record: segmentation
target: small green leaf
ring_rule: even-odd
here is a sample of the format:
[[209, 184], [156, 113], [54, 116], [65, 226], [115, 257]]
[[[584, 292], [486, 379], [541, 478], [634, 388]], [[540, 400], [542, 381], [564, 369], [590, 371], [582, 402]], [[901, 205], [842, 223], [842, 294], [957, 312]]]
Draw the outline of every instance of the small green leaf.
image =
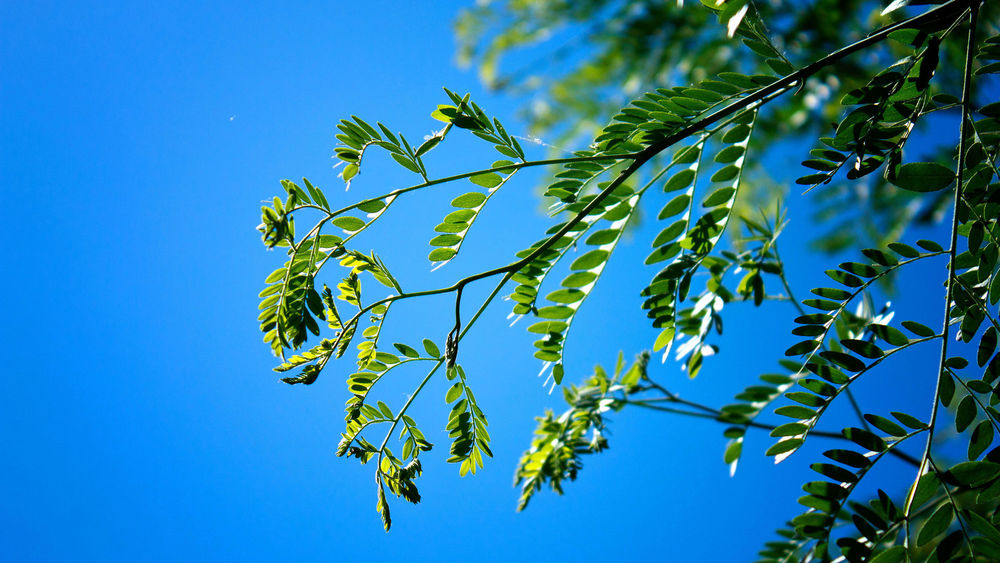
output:
[[457, 400], [462, 394], [463, 390], [463, 384], [459, 381], [452, 385], [447, 392], [445, 398], [447, 403], [451, 403]]
[[[493, 188], [501, 184], [503, 180], [502, 175], [495, 173], [485, 173], [472, 176], [468, 179], [475, 184], [487, 188]], [[460, 207], [474, 207], [476, 206], [460, 205], [455, 205], [453, 201], [453, 206]]]
[[954, 182], [955, 175], [952, 170], [940, 164], [931, 162], [921, 162], [919, 163], [910, 163], [902, 165], [891, 180], [897, 187], [916, 192], [932, 192], [946, 188]]
[[342, 217], [337, 217], [331, 220], [332, 224], [348, 232], [354, 232], [359, 230], [365, 226], [365, 222], [362, 219], [350, 216], [340, 216]]
[[440, 357], [440, 353], [439, 349], [435, 343], [429, 339], [423, 339], [423, 346], [426, 352], [432, 357], [436, 358]]
[[978, 412], [978, 409], [975, 401], [971, 395], [967, 395], [962, 399], [957, 408], [955, 419], [956, 431], [962, 432], [973, 422]]
[[832, 288], [815, 288], [811, 290], [812, 293], [821, 297], [838, 301], [843, 301], [848, 299], [854, 295], [850, 292], [844, 290]]
[[695, 170], [689, 169], [685, 169], [673, 175], [665, 184], [663, 190], [665, 192], [673, 191], [689, 186], [696, 176]]
[[886, 418], [877, 415], [869, 414], [865, 414], [864, 417], [870, 424], [889, 435], [897, 437], [901, 437], [906, 435], [907, 431], [894, 422]]
[[797, 436], [805, 433], [808, 429], [808, 425], [800, 422], [794, 422], [781, 425], [775, 428], [770, 432], [770, 436], [775, 437]]
[[889, 245], [887, 246], [902, 257], [907, 259], [919, 257], [919, 251], [905, 244], [897, 242], [887, 244]]
[[433, 262], [440, 262], [449, 260], [455, 256], [458, 252], [453, 248], [436, 248], [428, 254], [428, 259]]
[[877, 359], [884, 356], [884, 352], [877, 346], [867, 341], [850, 339], [844, 339], [840, 341], [844, 347], [863, 357], [870, 359]]
[[840, 263], [839, 267], [844, 270], [851, 273], [864, 278], [871, 278], [876, 276], [880, 272], [874, 267], [869, 265], [853, 262]]
[[841, 303], [834, 301], [822, 299], [802, 299], [802, 304], [810, 307], [822, 310], [836, 310], [841, 308]]
[[896, 346], [902, 346], [908, 344], [909, 340], [902, 332], [895, 328], [887, 325], [875, 324], [868, 325], [868, 329], [879, 338], [891, 345]]
[[583, 291], [573, 288], [561, 289], [551, 292], [546, 297], [547, 300], [557, 303], [570, 304], [582, 300], [586, 295]]
[[420, 168], [409, 158], [394, 152], [390, 153], [391, 157], [398, 163], [409, 170], [415, 173], [420, 173]]
[[816, 340], [807, 340], [798, 343], [792, 346], [785, 351], [785, 356], [795, 356], [809, 353], [815, 350], [820, 346], [821, 342]]
[[788, 417], [803, 420], [813, 419], [816, 415], [816, 412], [811, 409], [797, 405], [787, 405], [775, 409], [775, 414]]
[[740, 167], [733, 165], [727, 165], [714, 173], [710, 178], [712, 182], [727, 182], [735, 178], [739, 175]]
[[862, 447], [874, 452], [881, 452], [886, 450], [886, 445], [883, 439], [871, 432], [860, 428], [849, 427], [842, 430], [842, 434], [847, 438]]
[[580, 272], [575, 272], [566, 277], [562, 282], [562, 286], [569, 288], [576, 288], [583, 287], [594, 281], [597, 277], [596, 273], [585, 271]]
[[981, 367], [985, 366], [992, 356], [997, 347], [998, 339], [998, 332], [993, 326], [989, 326], [986, 330], [980, 340], [977, 352], [977, 364]]
[[863, 469], [871, 465], [872, 461], [864, 455], [853, 450], [839, 449], [825, 451], [823, 455], [837, 462], [859, 469]]
[[705, 207], [714, 207], [728, 202], [732, 197], [736, 190], [730, 186], [726, 188], [722, 188], [717, 190], [708, 196], [704, 201], [702, 205]]
[[1000, 473], [1000, 464], [987, 461], [970, 461], [960, 463], [952, 467], [948, 472], [949, 476], [958, 484], [970, 487], [979, 487], [996, 478]]
[[863, 286], [864, 282], [859, 278], [842, 270], [832, 270], [832, 269], [825, 272], [830, 278], [845, 286], [854, 288]]
[[901, 545], [895, 545], [877, 554], [869, 560], [869, 563], [901, 563], [905, 561], [907, 556], [905, 547]]
[[794, 450], [801, 446], [804, 440], [800, 438], [788, 438], [780, 441], [770, 447], [764, 454], [768, 456], [775, 456], [793, 451]]
[[865, 367], [864, 362], [852, 356], [841, 352], [831, 351], [820, 352], [820, 356], [834, 363], [848, 371], [857, 372], [862, 371]]
[[428, 242], [432, 246], [444, 247], [447, 246], [452, 246], [458, 243], [462, 240], [461, 236], [454, 234], [444, 234], [434, 237]]
[[912, 321], [902, 321], [902, 326], [919, 337], [930, 337], [935, 335], [934, 331], [925, 325]]
[[918, 419], [906, 413], [893, 411], [890, 414], [906, 426], [913, 429], [918, 430], [924, 429], [928, 426]]
[[667, 203], [663, 207], [658, 215], [657, 219], [660, 220], [676, 215], [687, 209], [692, 197], [686, 194], [682, 194], [677, 196]]
[[932, 252], [942, 252], [943, 250], [942, 246], [936, 242], [931, 240], [921, 239], [916, 242], [917, 245], [926, 250]]
[[386, 207], [386, 203], [380, 199], [373, 199], [373, 200], [357, 204], [356, 208], [361, 211], [367, 213], [375, 213], [381, 210]]
[[945, 362], [945, 366], [951, 368], [958, 370], [963, 369], [968, 366], [968, 360], [962, 357], [948, 357]]
[[341, 178], [346, 182], [350, 181], [359, 171], [359, 165], [356, 163], [350, 163], [344, 167], [341, 173]]
[[994, 437], [994, 433], [991, 421], [985, 420], [979, 423], [974, 429], [969, 439], [968, 452], [968, 457], [971, 461], [977, 459], [991, 444]]
[[457, 197], [451, 201], [451, 206], [459, 208], [475, 208], [481, 205], [486, 200], [486, 195], [480, 192], [470, 192]]
[[384, 417], [388, 419], [393, 419], [393, 414], [390, 408], [382, 401], [378, 401], [377, 404], [378, 408], [381, 412]]
[[570, 267], [573, 270], [590, 270], [595, 268], [603, 263], [607, 260], [609, 253], [607, 250], [596, 249], [588, 252], [574, 261]]
[[419, 353], [415, 349], [405, 344], [401, 343], [394, 343], [393, 345], [400, 353], [409, 358], [419, 358]]
[[950, 503], [945, 503], [935, 511], [931, 517], [926, 521], [917, 538], [917, 545], [922, 546], [928, 543], [935, 538], [946, 531], [950, 527], [954, 514], [953, 509]]

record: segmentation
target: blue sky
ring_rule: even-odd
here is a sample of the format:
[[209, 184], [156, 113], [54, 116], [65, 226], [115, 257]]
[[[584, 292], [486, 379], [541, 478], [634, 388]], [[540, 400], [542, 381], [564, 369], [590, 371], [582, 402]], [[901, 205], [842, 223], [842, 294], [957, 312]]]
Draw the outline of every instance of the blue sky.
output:
[[[721, 459], [724, 440], [715, 424], [630, 411], [614, 417], [610, 451], [590, 461], [564, 497], [542, 493], [519, 515], [511, 482], [516, 459], [529, 442], [534, 416], [559, 402], [543, 388], [525, 326], [506, 328], [508, 304], [498, 303], [462, 344], [463, 363], [490, 422], [495, 457], [477, 476], [460, 478], [456, 467], [446, 464], [444, 382], [434, 381], [413, 411], [438, 447], [424, 462], [420, 506], [393, 501], [394, 529], [386, 535], [377, 519], [372, 468], [335, 457], [349, 365], [333, 366], [311, 388], [279, 384], [257, 329], [257, 293], [282, 257], [263, 249], [257, 231], [260, 203], [280, 191], [279, 179], [307, 177], [343, 204], [402, 185], [402, 177], [367, 169], [346, 194], [332, 167], [335, 123], [350, 114], [383, 122], [417, 140], [437, 126], [428, 113], [445, 99], [441, 86], [468, 92], [513, 131], [525, 132], [514, 116], [519, 100], [486, 94], [472, 73], [454, 67], [451, 19], [463, 2], [269, 3], [62, 3], [38, 1], [0, 5], [0, 174], [8, 235], [3, 282], [9, 366], [0, 406], [0, 542], [9, 561], [338, 560], [370, 553], [419, 561], [474, 557], [491, 562], [525, 558], [709, 560], [749, 560], [777, 526], [796, 514], [803, 468], [818, 455], [807, 450], [776, 467], [761, 454], [771, 439], [754, 434], [739, 473], [731, 480]], [[462, 185], [419, 198], [358, 247], [375, 249], [415, 288], [440, 287], [469, 272], [507, 262], [511, 253], [534, 241], [546, 226], [528, 177], [503, 192], [470, 241], [484, 251], [429, 274], [425, 242]], [[585, 305], [569, 346], [568, 381], [581, 379], [595, 363], [612, 364], [620, 349], [630, 356], [653, 342], [635, 296], [652, 274], [638, 267], [658, 226], [646, 224], [624, 245], [597, 294]], [[738, 304], [728, 320], [723, 350], [692, 383], [671, 364], [655, 367], [654, 376], [688, 396], [721, 405], [795, 342], [787, 327], [795, 311], [776, 308], [764, 315]], [[390, 327], [394, 339], [414, 343], [427, 335], [441, 343], [450, 323], [448, 299], [408, 306], [406, 321]], [[834, 260], [803, 255], [807, 205], [796, 199], [785, 254], [811, 273], [796, 280], [802, 296]], [[478, 154], [439, 150], [434, 163], [442, 173], [483, 166]], [[895, 299], [903, 307], [940, 288], [932, 267]], [[413, 373], [385, 391], [384, 401], [401, 404], [419, 376]], [[909, 316], [937, 326], [937, 305]], [[934, 354], [913, 354], [909, 370]], [[915, 380], [910, 391], [917, 396], [926, 382]]]

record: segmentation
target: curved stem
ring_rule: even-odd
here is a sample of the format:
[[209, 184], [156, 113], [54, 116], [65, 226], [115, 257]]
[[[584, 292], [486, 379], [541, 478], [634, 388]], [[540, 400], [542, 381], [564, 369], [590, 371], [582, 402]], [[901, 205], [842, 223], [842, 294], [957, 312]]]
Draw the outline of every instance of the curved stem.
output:
[[[445, 358], [440, 358], [432, 369], [421, 381], [403, 406], [397, 413], [379, 448], [379, 460], [380, 462], [386, 445], [399, 421], [406, 412], [413, 401], [433, 375], [441, 366], [445, 362]], [[500, 281], [466, 325], [464, 329], [458, 334], [455, 340], [456, 345], [465, 335], [471, 327], [481, 315], [507, 282], [510, 278], [512, 274], [507, 274]]]
[[[661, 412], [664, 412], [714, 420], [721, 423], [730, 424], [721, 418], [722, 412], [706, 405], [682, 399], [657, 385], [658, 390], [663, 390], [669, 395], [663, 398], [640, 400], [625, 399], [622, 403]], [[892, 449], [887, 453], [919, 468], [920, 460], [900, 450]], [[851, 441], [847, 437], [840, 433], [825, 431], [815, 430], [810, 432], [810, 436], [814, 436]], [[774, 430], [777, 426], [751, 420], [741, 425], [764, 430]], [[706, 412], [698, 412], [662, 406], [655, 404], [657, 402], [665, 402], [682, 404]]]
[[966, 148], [966, 131], [970, 104], [972, 64], [975, 41], [974, 43], [978, 12], [978, 3], [973, 3], [969, 22], [961, 104], [961, 111], [959, 132], [960, 136], [951, 232], [945, 302], [943, 317], [942, 340], [938, 368], [936, 374], [936, 382], [928, 427], [928, 434], [916, 481], [907, 496], [904, 511], [904, 518], [906, 522], [905, 545], [909, 546], [910, 534], [910, 522], [909, 515], [917, 488], [916, 484], [927, 471], [936, 425], [936, 419], [940, 402], [941, 381], [945, 374], [945, 365], [948, 355], [948, 346], [950, 339], [950, 315], [956, 268], [956, 257], [959, 220], [958, 213], [963, 188], [964, 160]]

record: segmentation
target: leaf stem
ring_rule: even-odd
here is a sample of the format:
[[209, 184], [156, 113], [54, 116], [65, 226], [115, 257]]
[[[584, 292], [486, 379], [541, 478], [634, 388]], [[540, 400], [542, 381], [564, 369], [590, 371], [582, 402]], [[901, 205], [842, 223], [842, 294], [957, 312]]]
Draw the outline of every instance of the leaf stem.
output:
[[[721, 423], [729, 423], [721, 417], [723, 413], [717, 409], [691, 401], [681, 399], [671, 393], [669, 397], [636, 400], [626, 399], [622, 401], [624, 404], [633, 405], [652, 410], [714, 420]], [[889, 451], [890, 454], [916, 467], [920, 466], [920, 460], [902, 451], [893, 449]], [[850, 440], [842, 434], [833, 432], [816, 430], [810, 432], [810, 435], [835, 439]], [[656, 402], [667, 402], [681, 404], [707, 412], [696, 412], [657, 405]], [[769, 431], [774, 430], [778, 426], [752, 421], [740, 425]]]
[[956, 267], [957, 240], [959, 223], [959, 204], [962, 194], [965, 150], [966, 146], [966, 131], [970, 102], [972, 62], [979, 4], [972, 3], [967, 40], [961, 104], [961, 112], [959, 132], [960, 137], [957, 163], [956, 180], [950, 241], [948, 271], [946, 282], [946, 296], [943, 317], [942, 340], [930, 418], [928, 424], [928, 434], [917, 477], [907, 496], [904, 508], [905, 530], [904, 544], [908, 546], [911, 534], [909, 516], [919, 480], [926, 472], [936, 427], [936, 419], [940, 402], [941, 382], [944, 376], [945, 364], [947, 359], [950, 328], [950, 315]]

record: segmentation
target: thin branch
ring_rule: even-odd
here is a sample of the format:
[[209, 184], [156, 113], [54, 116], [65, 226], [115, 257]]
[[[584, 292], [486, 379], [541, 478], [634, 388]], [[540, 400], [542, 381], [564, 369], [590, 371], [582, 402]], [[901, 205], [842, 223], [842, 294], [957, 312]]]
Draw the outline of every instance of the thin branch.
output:
[[[668, 397], [654, 399], [638, 400], [625, 399], [622, 403], [657, 411], [709, 419], [726, 424], [731, 424], [722, 418], [722, 412], [711, 407], [687, 400], [682, 399], [671, 393]], [[892, 449], [888, 453], [916, 467], [920, 466], [920, 460], [900, 450]], [[815, 436], [850, 441], [847, 437], [840, 433], [815, 430], [809, 433]], [[770, 431], [774, 430], [777, 426], [750, 420], [739, 425]], [[655, 402], [666, 402], [682, 404], [706, 412], [697, 412], [661, 406]]]
[[[956, 267], [957, 240], [959, 223], [959, 205], [962, 193], [964, 169], [964, 158], [966, 146], [966, 130], [970, 108], [971, 78], [975, 35], [979, 4], [972, 3], [967, 42], [961, 104], [960, 133], [953, 212], [949, 253], [948, 273], [946, 281], [946, 295], [943, 315], [942, 342], [928, 429], [928, 434], [917, 477], [917, 483], [926, 471], [936, 427], [936, 419], [940, 401], [941, 381], [944, 376], [945, 363], [947, 359], [950, 329], [950, 315]], [[915, 483], [907, 496], [904, 511], [906, 522], [906, 530], [904, 544], [908, 546], [910, 538], [910, 512], [917, 488]]]

